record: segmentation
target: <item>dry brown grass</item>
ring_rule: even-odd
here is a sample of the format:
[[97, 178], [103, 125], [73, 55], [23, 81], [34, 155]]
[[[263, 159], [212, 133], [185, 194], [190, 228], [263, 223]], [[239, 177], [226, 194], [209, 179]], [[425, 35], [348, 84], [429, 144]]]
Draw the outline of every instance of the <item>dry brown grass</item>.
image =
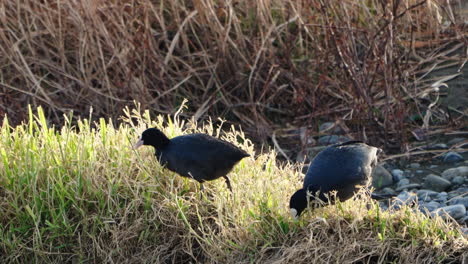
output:
[[[432, 99], [428, 97], [434, 93], [434, 87], [415, 78], [442, 61], [458, 61], [450, 54], [440, 55], [443, 47], [466, 41], [466, 35], [455, 26], [443, 34], [441, 23], [451, 17], [451, 10], [435, 1], [396, 0], [392, 1], [316, 0], [292, 1], [273, 0], [251, 1], [172, 0], [106, 1], [70, 1], [2, 0], [0, 5], [0, 97], [3, 104], [0, 111], [17, 121], [25, 119], [24, 104], [43, 105], [49, 118], [59, 120], [62, 113], [72, 109], [78, 115], [87, 116], [92, 106], [95, 115], [117, 117], [123, 107], [135, 100], [156, 113], [173, 113], [185, 97], [191, 102], [187, 113], [196, 117], [221, 116], [240, 122], [247, 131], [270, 136], [273, 129], [291, 124], [308, 126], [314, 131], [319, 120], [341, 118], [347, 120], [356, 138], [393, 138], [402, 143], [410, 136], [408, 115], [419, 111], [423, 114]], [[446, 111], [437, 117], [446, 121]]]

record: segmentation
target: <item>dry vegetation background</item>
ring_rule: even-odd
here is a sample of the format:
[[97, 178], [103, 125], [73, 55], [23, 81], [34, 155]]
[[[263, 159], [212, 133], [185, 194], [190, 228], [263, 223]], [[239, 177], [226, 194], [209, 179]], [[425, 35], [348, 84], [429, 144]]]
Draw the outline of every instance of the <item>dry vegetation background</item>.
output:
[[277, 127], [308, 126], [315, 132], [320, 120], [346, 119], [356, 138], [393, 139], [399, 143], [407, 141], [410, 125], [423, 126], [408, 119], [409, 114], [421, 115], [420, 121], [429, 112], [433, 120], [447, 122], [447, 113], [435, 111], [436, 107], [426, 111], [435, 90], [421, 75], [443, 62], [461, 63], [460, 56], [446, 51], [467, 43], [462, 26], [453, 24], [454, 16], [449, 2], [402, 0], [385, 1], [375, 0], [358, 1], [326, 0], [289, 1], [277, 0], [248, 1], [176, 0], [103, 1], [95, 0], [71, 1], [13, 1], [1, 0], [0, 5], [0, 115], [7, 114], [14, 124], [27, 118], [27, 103], [44, 106], [49, 121], [61, 121], [62, 113], [72, 110], [79, 116], [88, 116], [92, 106], [94, 116], [115, 118], [122, 114], [122, 108], [135, 100], [156, 113], [174, 113], [185, 97], [190, 101], [186, 114], [201, 118], [208, 116], [221, 116], [241, 124], [248, 133], [257, 136], [270, 135]]

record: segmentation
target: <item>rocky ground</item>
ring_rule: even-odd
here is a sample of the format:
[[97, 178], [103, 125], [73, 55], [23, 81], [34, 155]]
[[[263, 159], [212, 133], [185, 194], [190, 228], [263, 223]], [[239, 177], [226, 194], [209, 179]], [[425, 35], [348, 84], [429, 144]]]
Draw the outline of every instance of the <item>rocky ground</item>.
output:
[[463, 231], [468, 234], [468, 213], [467, 209], [468, 205], [468, 161], [465, 156], [458, 153], [448, 152], [440, 160], [436, 159], [430, 162], [412, 162], [404, 166], [399, 165], [394, 162], [388, 162], [381, 165], [374, 172], [373, 179], [373, 183], [377, 193], [388, 194], [395, 196], [390, 200], [380, 201], [381, 207], [385, 209], [392, 208], [397, 209], [405, 204], [413, 206], [425, 214], [434, 215], [440, 215], [453, 218], [463, 227]]

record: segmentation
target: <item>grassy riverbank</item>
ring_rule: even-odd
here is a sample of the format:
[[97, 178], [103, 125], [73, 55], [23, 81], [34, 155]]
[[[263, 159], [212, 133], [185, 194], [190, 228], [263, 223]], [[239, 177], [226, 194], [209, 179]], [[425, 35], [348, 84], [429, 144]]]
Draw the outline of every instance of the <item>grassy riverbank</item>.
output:
[[[155, 263], [198, 261], [204, 263], [218, 262], [227, 263], [347, 263], [351, 262], [438, 263], [461, 262], [468, 245], [455, 223], [444, 222], [441, 218], [430, 219], [407, 208], [393, 212], [382, 212], [375, 203], [366, 208], [367, 197], [317, 210], [303, 216], [299, 222], [290, 219], [287, 208], [290, 195], [299, 187], [302, 175], [293, 165], [277, 166], [274, 152], [255, 153], [253, 146], [241, 131], [232, 128], [226, 134], [211, 124], [184, 123], [177, 118], [159, 116], [150, 118], [148, 114], [127, 110], [121, 125], [117, 127], [103, 119], [93, 122], [83, 119], [73, 126], [67, 121], [61, 129], [48, 126], [41, 108], [35, 116], [31, 110], [28, 123], [12, 128], [4, 118], [0, 136], [1, 154], [0, 173], [0, 262], [24, 263], [28, 262], [45, 263], [65, 261]], [[148, 125], [160, 127], [170, 136], [199, 131], [219, 136], [237, 144], [253, 155], [237, 165], [231, 173], [234, 193], [231, 197], [222, 180], [211, 182], [205, 185], [206, 191], [201, 198], [197, 184], [163, 169], [156, 161], [150, 148], [134, 151], [129, 146]]]

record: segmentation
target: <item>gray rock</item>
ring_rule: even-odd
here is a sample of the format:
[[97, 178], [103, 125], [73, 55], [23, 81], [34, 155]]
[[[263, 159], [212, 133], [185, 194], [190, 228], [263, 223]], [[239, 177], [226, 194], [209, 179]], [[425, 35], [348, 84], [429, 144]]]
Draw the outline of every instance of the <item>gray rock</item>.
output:
[[417, 195], [419, 200], [427, 202], [436, 198], [439, 193], [431, 190], [422, 189], [417, 191]]
[[382, 189], [381, 193], [391, 195], [396, 195], [396, 191], [393, 189], [389, 187], [386, 187]]
[[[468, 216], [466, 216], [464, 217], [457, 221], [462, 225], [468, 225]], [[465, 234], [468, 235], [468, 229]]]
[[454, 191], [450, 191], [448, 194], [448, 198], [449, 200], [456, 197], [456, 198], [460, 198], [461, 196], [459, 192], [455, 190]]
[[404, 178], [404, 172], [402, 170], [398, 169], [393, 169], [391, 172], [394, 182], [398, 182], [399, 181], [403, 178]]
[[309, 160], [312, 161], [317, 155], [319, 153], [327, 147], [325, 146], [318, 146], [314, 147], [308, 148], [306, 150], [306, 155]]
[[428, 203], [424, 203], [419, 206], [420, 210], [420, 211], [425, 212], [427, 211], [431, 212], [437, 209], [441, 206], [440, 203], [432, 201]]
[[438, 215], [444, 218], [446, 218], [446, 216], [447, 214], [453, 218], [456, 219], [460, 219], [464, 217], [465, 217], [466, 212], [466, 208], [462, 205], [457, 204], [459, 205], [454, 205], [442, 207], [432, 212], [433, 215]]
[[440, 192], [435, 198], [434, 200], [441, 203], [445, 203], [446, 202], [448, 198], [448, 194], [445, 192]]
[[406, 185], [400, 186], [397, 188], [396, 189], [397, 192], [404, 190], [406, 190], [417, 189], [421, 187], [421, 185], [416, 183], [411, 183]]
[[409, 166], [409, 168], [416, 169], [420, 167], [420, 164], [418, 163], [411, 163]]
[[444, 178], [450, 181], [457, 176], [466, 177], [468, 176], [468, 166], [459, 166], [461, 167], [451, 168], [446, 170], [440, 175]]
[[460, 185], [464, 183], [465, 182], [465, 178], [460, 176], [458, 176], [454, 178], [453, 177], [452, 182], [453, 184]]
[[430, 145], [430, 146], [425, 149], [446, 149], [448, 148], [447, 144], [442, 143], [438, 143], [436, 144]]
[[424, 188], [429, 189], [436, 191], [442, 191], [446, 190], [450, 185], [451, 187], [451, 182], [439, 176], [432, 174], [431, 174], [427, 176], [426, 177], [423, 184], [423, 186]]
[[328, 145], [350, 141], [351, 139], [345, 136], [337, 135], [325, 135], [327, 136], [323, 136], [318, 139], [318, 145]]
[[300, 139], [303, 146], [316, 145], [316, 141], [313, 137], [309, 136], [307, 127], [301, 127], [297, 130], [293, 131], [293, 134], [299, 134]]
[[465, 206], [465, 208], [468, 208], [468, 197], [461, 197], [459, 198], [455, 198], [449, 201], [450, 206], [451, 205], [455, 205], [459, 204]]
[[405, 178], [401, 179], [397, 184], [397, 188], [401, 188], [399, 187], [404, 186], [410, 184], [410, 183], [409, 179]]
[[380, 201], [379, 203], [379, 207], [384, 211], [388, 210], [389, 209], [388, 204], [388, 203], [384, 201]]
[[420, 174], [424, 173], [424, 170], [416, 170], [417, 175], [418, 174]]
[[462, 228], [461, 229], [462, 233], [467, 236], [468, 236], [468, 228], [464, 227]]
[[446, 163], [454, 163], [459, 162], [464, 160], [463, 156], [462, 156], [456, 152], [449, 152], [444, 155], [443, 160]]
[[344, 132], [342, 128], [337, 124], [333, 122], [325, 122], [319, 126], [319, 132], [322, 133], [326, 133], [341, 134]]
[[303, 151], [300, 151], [296, 156], [296, 162], [298, 163], [302, 163], [306, 162], [306, 157]]
[[437, 165], [430, 165], [429, 168], [432, 169], [436, 168], [439, 166]]
[[468, 139], [461, 137], [459, 138], [455, 138], [449, 141], [448, 144], [452, 146], [452, 145], [456, 145], [454, 144], [460, 143]]
[[372, 173], [372, 186], [377, 189], [381, 189], [382, 188], [390, 185], [393, 183], [393, 179], [391, 173], [382, 166], [378, 164], [374, 169]]
[[396, 209], [402, 208], [400, 207], [404, 205], [409, 205], [413, 203], [417, 200], [417, 198], [416, 194], [407, 192], [408, 191], [403, 191], [396, 197], [393, 204]]
[[411, 170], [405, 170], [405, 175], [407, 178], [411, 178], [415, 176], [414, 175]]

